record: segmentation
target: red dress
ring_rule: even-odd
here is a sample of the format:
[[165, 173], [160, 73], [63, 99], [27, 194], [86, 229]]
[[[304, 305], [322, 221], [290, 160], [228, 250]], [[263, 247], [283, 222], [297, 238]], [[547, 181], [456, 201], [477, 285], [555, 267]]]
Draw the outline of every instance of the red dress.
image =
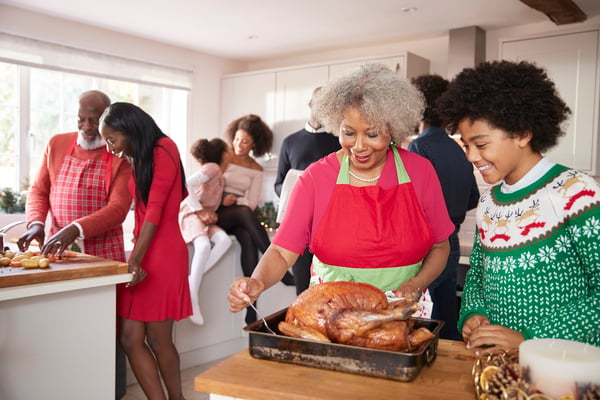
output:
[[[119, 285], [117, 300], [118, 314], [126, 318], [141, 321], [160, 321], [168, 319], [180, 320], [192, 314], [192, 310], [188, 280], [188, 250], [181, 234], [178, 222], [179, 205], [183, 199], [181, 170], [179, 153], [175, 144], [170, 138], [160, 138], [154, 149], [154, 164], [153, 177], [147, 204], [135, 201], [135, 220], [134, 237], [138, 238], [144, 221], [149, 221], [158, 227], [142, 262], [142, 266], [147, 272], [147, 276], [137, 285], [130, 287]], [[136, 188], [133, 176], [129, 183], [129, 189], [135, 199]]]

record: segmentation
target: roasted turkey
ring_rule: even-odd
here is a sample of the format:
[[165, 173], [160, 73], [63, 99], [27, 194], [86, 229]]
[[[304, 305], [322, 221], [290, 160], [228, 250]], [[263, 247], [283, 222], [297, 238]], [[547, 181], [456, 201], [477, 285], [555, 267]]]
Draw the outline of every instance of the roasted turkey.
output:
[[377, 349], [397, 351], [409, 351], [435, 336], [425, 328], [413, 329], [413, 320], [409, 318], [418, 308], [417, 299], [404, 300], [389, 302], [385, 294], [374, 286], [362, 283], [338, 281], [324, 283], [312, 286], [299, 295], [287, 310], [285, 321], [281, 321], [278, 327], [281, 333], [288, 336], [324, 342], [331, 342]]

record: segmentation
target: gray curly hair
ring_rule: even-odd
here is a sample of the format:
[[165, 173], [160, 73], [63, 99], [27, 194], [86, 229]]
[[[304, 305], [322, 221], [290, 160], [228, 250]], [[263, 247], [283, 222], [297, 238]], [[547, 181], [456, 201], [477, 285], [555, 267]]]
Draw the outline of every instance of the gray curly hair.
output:
[[349, 108], [356, 108], [367, 121], [377, 130], [389, 134], [395, 143], [399, 144], [408, 136], [414, 133], [422, 117], [424, 102], [422, 94], [408, 81], [395, 74], [392, 70], [382, 64], [373, 63], [362, 65], [354, 71], [330, 82], [323, 86], [315, 101], [316, 112], [324, 127], [330, 132], [338, 134], [344, 115]]

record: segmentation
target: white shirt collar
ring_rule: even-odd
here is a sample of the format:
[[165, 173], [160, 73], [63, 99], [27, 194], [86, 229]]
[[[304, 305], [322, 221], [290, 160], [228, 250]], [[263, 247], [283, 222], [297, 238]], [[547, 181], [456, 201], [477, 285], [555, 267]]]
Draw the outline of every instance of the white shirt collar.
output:
[[325, 133], [326, 131], [324, 127], [320, 127], [320, 128], [316, 130], [307, 122], [306, 121], [305, 127], [304, 129], [309, 132], [312, 133]]
[[504, 193], [512, 193], [517, 191], [535, 182], [551, 169], [555, 164], [546, 157], [542, 157], [535, 166], [528, 171], [521, 179], [514, 184], [510, 185], [503, 181], [502, 183], [501, 190]]

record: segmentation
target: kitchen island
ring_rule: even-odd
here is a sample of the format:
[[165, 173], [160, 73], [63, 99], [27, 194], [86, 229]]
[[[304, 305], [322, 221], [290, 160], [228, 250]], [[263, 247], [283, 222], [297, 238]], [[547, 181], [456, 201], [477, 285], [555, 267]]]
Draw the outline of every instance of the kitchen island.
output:
[[426, 400], [471, 399], [476, 398], [471, 372], [474, 361], [473, 353], [467, 350], [463, 342], [440, 340], [436, 359], [430, 367], [424, 367], [414, 381], [408, 383], [302, 366], [279, 362], [252, 358], [247, 349], [233, 355], [214, 367], [195, 377], [194, 387], [196, 391], [211, 393], [211, 400], [230, 399], [261, 400], [265, 399], [308, 400], [331, 400], [338, 399], [353, 400], [376, 399], [380, 400], [391, 399], [396, 400], [400, 398]]
[[82, 254], [76, 253], [68, 259], [51, 263], [50, 268], [26, 270], [19, 268], [0, 268], [0, 399], [22, 400], [39, 399], [114, 399], [115, 383], [116, 301], [116, 284], [130, 281], [127, 264]]

